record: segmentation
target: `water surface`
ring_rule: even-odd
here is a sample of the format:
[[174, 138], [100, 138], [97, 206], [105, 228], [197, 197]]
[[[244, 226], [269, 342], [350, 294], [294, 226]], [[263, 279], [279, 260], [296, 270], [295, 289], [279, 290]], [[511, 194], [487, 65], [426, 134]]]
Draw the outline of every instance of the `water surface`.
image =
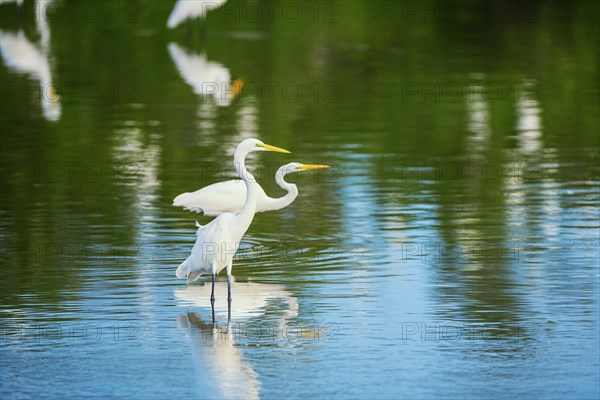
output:
[[[208, 16], [206, 44], [201, 48], [196, 25], [189, 42], [185, 26], [171, 32], [164, 28], [171, 2], [81, 2], [81, 9], [65, 2], [25, 2], [22, 24], [15, 19], [15, 4], [1, 4], [1, 180], [0, 201], [1, 393], [3, 398], [71, 398], [116, 396], [126, 398], [597, 398], [599, 394], [599, 152], [598, 5], [593, 2], [477, 3], [467, 19], [411, 11], [404, 2], [368, 1], [306, 3], [281, 2], [278, 9], [300, 6], [298, 21], [276, 14], [253, 21], [245, 3], [232, 0]], [[234, 261], [233, 320], [227, 327], [224, 277], [217, 282], [216, 327], [211, 324], [208, 280], [188, 284], [173, 277], [178, 264], [187, 257], [195, 239], [194, 221], [211, 220], [170, 206], [174, 196], [233, 176], [231, 158], [236, 144], [250, 136], [293, 151], [291, 155], [265, 153], [249, 157], [249, 164], [269, 195], [282, 195], [271, 177], [278, 166], [291, 161], [332, 164], [330, 171], [289, 177], [300, 189], [300, 197], [285, 210], [257, 215]], [[35, 5], [47, 6], [48, 19], [31, 18]], [[80, 14], [92, 6], [100, 9], [98, 16]]]

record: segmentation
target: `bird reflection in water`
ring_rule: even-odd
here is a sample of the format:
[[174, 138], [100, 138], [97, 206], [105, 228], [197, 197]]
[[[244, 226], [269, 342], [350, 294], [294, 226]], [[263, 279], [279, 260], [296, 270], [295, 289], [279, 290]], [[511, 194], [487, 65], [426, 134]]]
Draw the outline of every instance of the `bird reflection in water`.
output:
[[50, 31], [45, 13], [51, 4], [53, 0], [38, 0], [35, 7], [43, 13], [40, 18], [36, 18], [37, 26], [40, 36], [40, 44], [36, 45], [27, 38], [22, 26], [17, 34], [0, 30], [0, 53], [4, 62], [8, 68], [14, 71], [27, 74], [33, 79], [39, 82], [40, 92], [39, 96], [41, 104], [42, 114], [46, 120], [53, 121], [60, 119], [61, 113], [61, 102], [53, 80], [50, 62]]
[[[174, 290], [174, 296], [181, 307], [197, 307], [197, 312], [188, 311], [177, 316], [177, 324], [192, 342], [194, 355], [202, 374], [206, 376], [208, 368], [210, 376], [214, 376], [224, 398], [239, 398], [252, 399], [259, 398], [260, 385], [257, 374], [249, 363], [243, 359], [240, 347], [235, 343], [246, 338], [239, 334], [245, 330], [238, 327], [248, 325], [257, 326], [257, 322], [280, 327], [297, 317], [299, 308], [297, 299], [281, 285], [246, 282], [236, 282], [236, 306], [228, 314], [227, 324], [218, 325], [214, 318], [216, 309], [217, 316], [223, 316], [228, 307], [225, 296], [217, 296], [216, 301], [212, 308], [212, 323], [207, 315], [206, 298], [210, 295], [211, 285], [192, 285]], [[226, 282], [216, 281], [216, 292], [226, 293], [227, 288]]]
[[[297, 299], [281, 285], [246, 282], [239, 282], [234, 284], [236, 289], [235, 300], [235, 307], [229, 309], [226, 296], [216, 296], [215, 302], [211, 309], [213, 322], [217, 321], [214, 315], [221, 317], [227, 316], [229, 322], [232, 318], [237, 322], [242, 322], [271, 313], [271, 305], [273, 315], [279, 315], [278, 320], [274, 323], [283, 325], [297, 316], [299, 307]], [[207, 303], [206, 299], [211, 295], [211, 284], [192, 285], [174, 290], [174, 296], [182, 306], [193, 306], [205, 311]], [[215, 285], [215, 293], [227, 293], [227, 282], [217, 281]]]
[[206, 41], [206, 18], [209, 11], [216, 9], [224, 5], [227, 0], [178, 0], [175, 5], [167, 21], [167, 28], [173, 29], [187, 20], [189, 20], [188, 31], [188, 41], [192, 41], [192, 22], [196, 19], [200, 21], [200, 41], [203, 46]]
[[257, 374], [249, 363], [243, 359], [240, 348], [235, 345], [234, 336], [228, 324], [227, 328], [221, 328], [213, 323], [206, 323], [196, 312], [189, 312], [185, 314], [180, 314], [177, 318], [177, 324], [180, 329], [184, 330], [187, 336], [192, 341], [194, 355], [197, 359], [198, 367], [203, 376], [207, 376], [207, 368], [210, 376], [214, 377], [215, 382], [221, 391], [223, 398], [233, 398], [258, 399], [260, 385]]
[[236, 97], [242, 92], [244, 83], [242, 79], [231, 80], [231, 74], [228, 68], [217, 62], [208, 60], [206, 53], [195, 53], [187, 51], [175, 43], [170, 43], [168, 46], [169, 53], [183, 80], [192, 87], [193, 91], [204, 100], [211, 98], [216, 106], [225, 107], [229, 106]]

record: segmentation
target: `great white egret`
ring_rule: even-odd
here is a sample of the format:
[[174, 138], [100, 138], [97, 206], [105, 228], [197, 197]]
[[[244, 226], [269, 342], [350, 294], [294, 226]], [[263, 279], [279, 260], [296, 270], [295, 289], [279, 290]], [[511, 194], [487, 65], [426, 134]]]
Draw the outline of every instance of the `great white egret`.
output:
[[204, 19], [208, 11], [221, 7], [228, 0], [178, 0], [169, 17], [167, 23], [167, 27], [170, 29], [174, 28], [187, 19], [195, 19], [197, 18]]
[[[229, 180], [210, 185], [193, 192], [182, 193], [174, 199], [173, 205], [195, 212], [202, 212], [207, 216], [216, 216], [226, 212], [235, 213], [242, 209], [246, 200], [246, 186], [240, 180]], [[284, 178], [287, 174], [305, 171], [329, 168], [329, 165], [316, 165], [293, 162], [280, 166], [275, 175], [275, 179], [278, 185], [288, 193], [280, 198], [273, 198], [267, 195], [261, 186], [257, 184], [258, 198], [256, 208], [256, 213], [261, 212], [278, 210], [286, 207], [292, 203], [298, 195], [297, 185], [286, 182]]]
[[197, 237], [190, 256], [177, 268], [176, 273], [177, 278], [186, 278], [190, 280], [197, 280], [202, 273], [212, 273], [211, 303], [214, 312], [214, 289], [215, 275], [227, 267], [228, 297], [229, 309], [231, 302], [231, 282], [232, 260], [239, 247], [239, 243], [252, 222], [255, 212], [258, 196], [258, 185], [253, 176], [245, 167], [245, 158], [250, 152], [265, 151], [272, 151], [284, 153], [290, 153], [287, 150], [266, 144], [256, 139], [246, 139], [237, 146], [234, 156], [234, 164], [237, 174], [245, 183], [247, 190], [247, 197], [243, 207], [237, 214], [223, 213], [205, 226], [198, 225]]

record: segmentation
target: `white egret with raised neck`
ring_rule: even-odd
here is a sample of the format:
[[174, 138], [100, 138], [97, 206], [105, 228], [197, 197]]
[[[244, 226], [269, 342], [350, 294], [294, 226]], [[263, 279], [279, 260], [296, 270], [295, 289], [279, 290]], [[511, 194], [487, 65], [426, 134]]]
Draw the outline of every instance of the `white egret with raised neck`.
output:
[[253, 175], [245, 168], [245, 158], [250, 152], [265, 151], [271, 151], [285, 153], [290, 153], [287, 150], [266, 144], [256, 139], [246, 139], [238, 145], [234, 157], [234, 164], [237, 174], [244, 182], [248, 193], [243, 207], [237, 214], [229, 213], [223, 213], [206, 225], [202, 226], [198, 225], [198, 229], [196, 233], [197, 238], [190, 255], [176, 270], [176, 277], [191, 280], [196, 280], [204, 273], [211, 273], [212, 279], [211, 304], [214, 308], [214, 287], [215, 277], [222, 269], [227, 268], [228, 296], [228, 304], [230, 310], [231, 300], [231, 275], [233, 258], [239, 247], [240, 242], [250, 225], [254, 217], [258, 195], [258, 186]]

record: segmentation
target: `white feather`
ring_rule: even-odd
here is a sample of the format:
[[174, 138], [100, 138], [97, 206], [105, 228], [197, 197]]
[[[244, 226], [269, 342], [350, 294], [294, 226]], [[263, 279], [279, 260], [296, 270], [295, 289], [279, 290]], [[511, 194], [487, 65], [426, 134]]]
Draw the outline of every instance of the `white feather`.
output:
[[200, 18], [204, 19], [208, 11], [222, 6], [227, 0], [178, 0], [169, 17], [167, 23], [167, 27], [171, 29], [188, 19]]

